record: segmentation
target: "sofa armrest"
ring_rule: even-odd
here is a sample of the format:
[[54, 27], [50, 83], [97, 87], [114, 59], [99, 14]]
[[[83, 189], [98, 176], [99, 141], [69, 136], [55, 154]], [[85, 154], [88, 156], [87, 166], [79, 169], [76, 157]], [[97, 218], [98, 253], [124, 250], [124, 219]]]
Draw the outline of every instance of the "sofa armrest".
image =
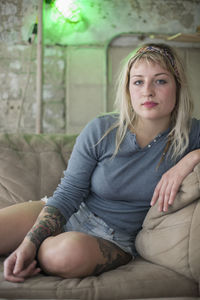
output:
[[143, 223], [143, 228], [139, 233], [136, 239], [136, 248], [139, 254], [148, 261], [164, 266], [194, 280], [199, 284], [200, 272], [200, 241], [199, 237], [200, 233], [200, 164], [198, 164], [190, 174], [185, 178], [172, 206], [170, 206], [167, 212], [159, 212], [157, 207], [158, 203], [153, 207], [151, 207]]

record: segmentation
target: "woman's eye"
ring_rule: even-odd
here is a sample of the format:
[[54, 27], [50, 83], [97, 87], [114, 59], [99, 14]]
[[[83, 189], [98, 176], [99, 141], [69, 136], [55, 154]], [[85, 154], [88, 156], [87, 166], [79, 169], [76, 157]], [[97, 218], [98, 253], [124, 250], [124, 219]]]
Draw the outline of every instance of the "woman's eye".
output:
[[161, 85], [166, 84], [168, 82], [166, 80], [162, 79], [158, 79], [156, 82]]
[[134, 85], [141, 85], [143, 83], [142, 80], [138, 80], [134, 82]]

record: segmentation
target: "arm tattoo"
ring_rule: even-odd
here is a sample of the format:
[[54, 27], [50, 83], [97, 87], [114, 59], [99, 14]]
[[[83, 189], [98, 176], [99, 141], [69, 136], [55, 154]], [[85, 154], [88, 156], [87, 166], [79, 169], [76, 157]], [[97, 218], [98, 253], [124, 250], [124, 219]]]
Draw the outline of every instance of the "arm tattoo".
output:
[[66, 222], [66, 221], [63, 215], [61, 214], [57, 208], [50, 206], [45, 206], [38, 217], [37, 221], [36, 222], [32, 228], [28, 233], [26, 237], [35, 245], [36, 249], [38, 249], [41, 244], [47, 237], [60, 233], [62, 230], [62, 228]]

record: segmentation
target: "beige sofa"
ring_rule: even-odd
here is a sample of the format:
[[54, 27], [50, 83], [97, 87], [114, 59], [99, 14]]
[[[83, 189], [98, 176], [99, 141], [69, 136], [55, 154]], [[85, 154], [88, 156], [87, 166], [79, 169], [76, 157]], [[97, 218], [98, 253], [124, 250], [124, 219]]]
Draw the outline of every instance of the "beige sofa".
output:
[[[151, 208], [144, 222], [144, 226], [137, 238], [137, 248], [140, 256], [128, 264], [117, 269], [103, 274], [97, 277], [92, 276], [82, 279], [63, 279], [58, 277], [39, 275], [33, 278], [28, 279], [23, 283], [18, 284], [5, 281], [3, 277], [3, 263], [4, 257], [0, 257], [0, 298], [9, 299], [83, 299], [87, 300], [142, 299], [198, 299], [200, 295], [200, 197], [200, 164], [195, 169], [185, 180], [174, 204], [167, 213], [159, 213], [156, 207]], [[28, 134], [22, 135], [0, 134], [0, 208], [30, 200], [37, 200], [46, 195], [51, 195], [58, 183], [67, 164], [68, 159], [74, 143], [75, 137], [60, 135], [40, 135]]]

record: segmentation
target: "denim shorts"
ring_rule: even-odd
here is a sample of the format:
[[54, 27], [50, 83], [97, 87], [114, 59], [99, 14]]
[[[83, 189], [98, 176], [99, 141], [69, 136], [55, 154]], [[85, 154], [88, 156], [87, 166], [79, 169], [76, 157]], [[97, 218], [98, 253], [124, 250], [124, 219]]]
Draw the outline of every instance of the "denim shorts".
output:
[[134, 257], [136, 255], [136, 251], [134, 245], [135, 238], [131, 237], [130, 235], [118, 232], [110, 227], [100, 218], [92, 213], [85, 204], [86, 203], [82, 203], [78, 211], [74, 214], [71, 217], [65, 226], [64, 230], [67, 231], [73, 231], [82, 232], [93, 236], [102, 238], [111, 242], [115, 244], [119, 247], [124, 251], [130, 254]]

